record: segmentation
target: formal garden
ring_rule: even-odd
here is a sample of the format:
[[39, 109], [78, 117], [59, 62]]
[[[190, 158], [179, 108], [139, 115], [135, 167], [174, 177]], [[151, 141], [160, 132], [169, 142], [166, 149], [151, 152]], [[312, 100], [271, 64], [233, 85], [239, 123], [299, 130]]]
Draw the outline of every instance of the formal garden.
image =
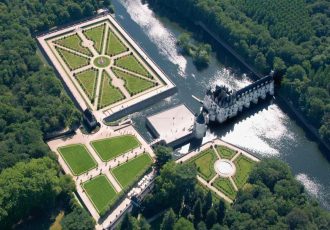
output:
[[82, 187], [85, 191], [87, 195], [98, 212], [98, 213], [102, 213], [106, 211], [108, 207], [112, 206], [114, 202], [115, 202], [118, 195], [116, 191], [111, 183], [108, 178], [104, 175], [100, 175], [84, 183]]
[[103, 161], [108, 161], [113, 159], [125, 153], [127, 153], [140, 146], [142, 145], [140, 143], [135, 136], [131, 135], [120, 135], [122, 136], [118, 136], [104, 139], [98, 140], [91, 142], [91, 145], [102, 160]]
[[234, 150], [226, 146], [222, 145], [216, 145], [208, 148], [202, 151], [195, 156], [188, 160], [188, 163], [194, 164], [198, 172], [199, 180], [204, 186], [207, 185], [214, 188], [226, 196], [231, 200], [234, 200], [237, 194], [238, 189], [243, 188], [249, 176], [249, 175], [256, 163], [256, 161], [244, 154]]
[[115, 106], [125, 102], [132, 97], [140, 94], [152, 88], [156, 87], [161, 83], [152, 71], [148, 69], [148, 65], [130, 45], [117, 29], [104, 21], [97, 24], [80, 28], [61, 35], [52, 39], [51, 43], [57, 53], [57, 57], [63, 67], [68, 67], [66, 71], [69, 77], [77, 79], [73, 83], [78, 89], [86, 102], [92, 107], [98, 110], [111, 106]]
[[97, 165], [96, 161], [93, 158], [88, 150], [85, 145], [79, 144], [75, 144], [73, 145], [65, 146], [58, 149], [58, 151], [70, 169], [73, 175], [77, 176], [82, 174], [96, 167]]
[[124, 163], [112, 169], [111, 170], [112, 175], [114, 176], [121, 186], [125, 189], [136, 182], [150, 167], [153, 162], [151, 158], [148, 153], [143, 153], [135, 158]]

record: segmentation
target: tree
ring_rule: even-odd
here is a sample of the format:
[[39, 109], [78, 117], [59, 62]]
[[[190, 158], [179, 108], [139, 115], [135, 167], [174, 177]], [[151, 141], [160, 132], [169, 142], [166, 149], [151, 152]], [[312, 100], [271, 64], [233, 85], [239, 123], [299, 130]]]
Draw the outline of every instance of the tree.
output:
[[222, 199], [220, 199], [216, 210], [217, 212], [217, 218], [218, 222], [222, 224], [225, 217], [226, 209], [226, 205], [224, 200]]
[[206, 225], [209, 230], [217, 221], [217, 214], [215, 210], [213, 209], [215, 208], [210, 208], [212, 209], [209, 209], [206, 215]]
[[176, 221], [176, 217], [174, 212], [173, 209], [169, 209], [165, 214], [161, 225], [160, 228], [162, 230], [172, 230]]
[[207, 230], [207, 228], [205, 222], [201, 221], [202, 222], [199, 222], [196, 229], [199, 230]]
[[182, 217], [181, 217], [175, 224], [173, 228], [173, 230], [194, 230], [194, 227], [192, 223], [186, 219]]
[[39, 159], [34, 159], [27, 163], [19, 162], [14, 167], [3, 170], [0, 175], [0, 226], [7, 228], [28, 215], [32, 210], [42, 212], [52, 207], [54, 204], [56, 196], [61, 193], [60, 181], [58, 175], [58, 169], [55, 162], [49, 158], [43, 158]]
[[142, 230], [150, 230], [151, 226], [150, 225], [144, 217], [142, 216], [139, 220], [139, 229]]
[[75, 208], [74, 208], [72, 212], [64, 216], [63, 220], [61, 221], [61, 225], [63, 229], [64, 230], [93, 230], [95, 227], [95, 222], [93, 218], [82, 208], [78, 206]]
[[160, 168], [170, 160], [171, 160], [172, 156], [173, 149], [172, 148], [160, 145], [159, 145], [155, 147], [156, 160], [156, 164], [158, 168]]
[[126, 213], [120, 225], [120, 230], [134, 230], [139, 229], [139, 224], [136, 218], [127, 213]]
[[206, 216], [207, 212], [211, 209], [213, 200], [212, 199], [212, 194], [210, 190], [207, 193], [207, 194], [204, 201], [203, 208], [203, 215]]
[[195, 204], [194, 207], [194, 221], [195, 223], [199, 223], [201, 221], [202, 217], [202, 212], [203, 214], [202, 207], [202, 203], [200, 199], [198, 199]]
[[308, 217], [305, 212], [299, 209], [293, 209], [287, 216], [287, 221], [289, 225], [290, 229], [308, 229], [308, 223], [309, 225]]

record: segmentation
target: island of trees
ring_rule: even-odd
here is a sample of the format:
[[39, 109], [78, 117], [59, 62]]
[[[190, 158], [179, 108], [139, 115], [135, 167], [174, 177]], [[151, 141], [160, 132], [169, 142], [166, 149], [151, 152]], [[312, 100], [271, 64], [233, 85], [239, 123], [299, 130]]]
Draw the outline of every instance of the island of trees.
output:
[[179, 21], [184, 21], [188, 24], [193, 24], [200, 21], [226, 42], [262, 73], [267, 74], [272, 68], [284, 75], [282, 94], [288, 97], [298, 110], [300, 110], [317, 129], [319, 133], [326, 142], [330, 144], [330, 96], [329, 91], [330, 73], [330, 19], [329, 15], [330, 5], [327, 0], [312, 0], [308, 1], [300, 0], [282, 0], [278, 1], [266, 0], [226, 0], [222, 1], [206, 0], [147, 0], [154, 9]]

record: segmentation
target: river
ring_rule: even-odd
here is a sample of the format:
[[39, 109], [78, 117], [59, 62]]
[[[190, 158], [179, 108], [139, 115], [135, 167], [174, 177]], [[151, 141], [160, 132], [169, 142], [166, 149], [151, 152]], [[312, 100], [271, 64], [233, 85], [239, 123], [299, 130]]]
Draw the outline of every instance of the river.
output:
[[[198, 71], [193, 64], [191, 59], [180, 55], [176, 46], [176, 40], [182, 30], [178, 25], [156, 15], [145, 5], [138, 0], [112, 0], [116, 14], [116, 19], [177, 86], [178, 90], [176, 94], [132, 115], [133, 124], [138, 130], [149, 142], [152, 138], [145, 126], [145, 117], [149, 115], [184, 102], [193, 112], [198, 112], [200, 104], [190, 96], [193, 94], [199, 98], [203, 98], [206, 88], [211, 85], [218, 84], [223, 84], [233, 89], [238, 89], [252, 82], [241, 69], [237, 62], [224, 54], [219, 59], [213, 54], [209, 67], [202, 71]], [[259, 106], [246, 115], [242, 116], [234, 122], [214, 128], [208, 131], [204, 141], [209, 140], [217, 136], [260, 157], [274, 156], [281, 159], [288, 163], [297, 179], [303, 183], [308, 193], [319, 201], [322, 206], [330, 210], [330, 165], [318, 148], [316, 143], [307, 139], [303, 130], [273, 101]]]

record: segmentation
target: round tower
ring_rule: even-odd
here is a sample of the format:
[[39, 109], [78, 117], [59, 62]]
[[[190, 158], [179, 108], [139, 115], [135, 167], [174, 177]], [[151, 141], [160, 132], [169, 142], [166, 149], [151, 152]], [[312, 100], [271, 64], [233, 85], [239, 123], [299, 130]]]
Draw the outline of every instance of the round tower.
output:
[[201, 139], [205, 136], [207, 129], [206, 115], [202, 112], [196, 117], [194, 125], [194, 134], [195, 138], [200, 139]]

